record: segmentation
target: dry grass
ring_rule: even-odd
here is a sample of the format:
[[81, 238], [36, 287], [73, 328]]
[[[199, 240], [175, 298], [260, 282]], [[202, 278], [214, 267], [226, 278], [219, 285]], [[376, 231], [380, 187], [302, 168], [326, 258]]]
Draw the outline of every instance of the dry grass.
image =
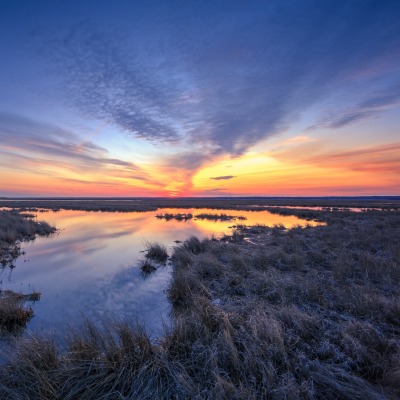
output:
[[247, 218], [243, 216], [240, 216], [228, 215], [224, 213], [215, 214], [205, 213], [195, 214], [195, 218], [203, 220], [224, 221], [230, 221], [238, 219], [241, 220], [246, 220]]
[[59, 354], [51, 341], [30, 338], [20, 342], [6, 364], [0, 368], [0, 398], [10, 399], [300, 399], [391, 399], [400, 397], [400, 272], [399, 259], [400, 215], [396, 212], [337, 213], [320, 211], [317, 217], [328, 222], [326, 226], [290, 229], [258, 227], [241, 230], [241, 235], [249, 237], [251, 241], [242, 240], [221, 242], [191, 238], [176, 249], [172, 257], [174, 265], [173, 276], [167, 293], [172, 306], [172, 325], [161, 338], [153, 342], [142, 328], [125, 324], [107, 324], [102, 329], [87, 321], [85, 328], [70, 335], [66, 353]]
[[12, 211], [0, 210], [0, 242], [12, 243], [18, 240], [31, 240], [37, 235], [47, 235], [54, 232], [55, 228], [43, 221], [36, 221], [31, 214], [22, 214], [16, 211]]
[[167, 221], [174, 219], [174, 220], [181, 221], [185, 221], [189, 220], [193, 218], [193, 215], [190, 213], [181, 213], [173, 214], [169, 213], [166, 213], [162, 214], [158, 214], [157, 213], [156, 218], [160, 219], [164, 219]]
[[34, 219], [32, 215], [22, 214], [16, 211], [0, 210], [0, 262], [3, 267], [11, 266], [16, 258], [20, 255], [20, 242], [25, 241], [34, 240], [36, 236], [46, 236], [55, 232], [56, 228], [43, 221], [38, 221]]
[[156, 264], [155, 266], [151, 259], [146, 258], [139, 260], [139, 267], [143, 276], [146, 277], [156, 271], [157, 269]]
[[165, 246], [159, 243], [152, 243], [148, 242], [147, 244], [146, 242], [146, 252], [145, 257], [160, 263], [164, 263], [168, 260], [168, 255], [167, 250]]
[[[2, 268], [12, 267], [15, 260], [21, 253], [20, 243], [23, 241], [34, 240], [37, 235], [44, 236], [49, 235], [57, 230], [45, 222], [35, 220], [32, 215], [23, 214], [13, 211], [0, 210], [0, 261]], [[0, 291], [0, 333], [18, 330], [26, 325], [33, 315], [33, 311], [30, 307], [26, 308], [23, 304], [27, 301], [38, 301], [41, 294], [36, 292], [26, 295], [10, 291]]]
[[26, 308], [24, 304], [27, 300], [32, 302], [40, 300], [40, 293], [36, 292], [26, 295], [8, 290], [4, 291], [0, 291], [0, 334], [3, 334], [7, 332], [15, 332], [26, 326], [26, 325], [33, 316], [33, 311], [30, 307]]

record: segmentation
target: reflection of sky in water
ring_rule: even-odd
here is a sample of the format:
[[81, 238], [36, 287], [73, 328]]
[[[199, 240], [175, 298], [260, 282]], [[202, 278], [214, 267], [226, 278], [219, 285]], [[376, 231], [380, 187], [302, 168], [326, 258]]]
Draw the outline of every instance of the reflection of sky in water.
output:
[[[38, 214], [38, 218], [56, 225], [60, 232], [50, 238], [38, 238], [33, 242], [22, 244], [26, 254], [16, 261], [14, 270], [4, 269], [0, 276], [2, 289], [11, 289], [25, 293], [29, 293], [35, 290], [42, 292], [41, 300], [33, 306], [36, 315], [28, 327], [33, 330], [41, 329], [62, 332], [67, 325], [75, 325], [80, 321], [82, 313], [95, 319], [110, 318], [137, 320], [145, 324], [152, 333], [156, 334], [161, 332], [163, 319], [168, 320], [168, 305], [164, 293], [170, 274], [170, 266], [162, 268], [144, 280], [137, 267], [137, 260], [143, 256], [140, 252], [144, 249], [146, 241], [158, 241], [165, 244], [172, 250], [175, 240], [184, 240], [191, 235], [204, 237], [215, 234], [229, 233], [229, 227], [236, 223], [244, 223], [248, 225], [263, 223], [270, 225], [283, 223], [286, 227], [308, 223], [293, 216], [281, 216], [262, 211], [164, 209], [156, 212], [136, 213], [111, 213], [76, 211], [49, 212], [44, 214]], [[181, 221], [156, 219], [155, 214], [166, 213], [188, 213], [197, 214], [203, 212], [215, 214], [223, 212], [227, 214], [247, 217], [247, 221], [219, 221], [195, 220]]]

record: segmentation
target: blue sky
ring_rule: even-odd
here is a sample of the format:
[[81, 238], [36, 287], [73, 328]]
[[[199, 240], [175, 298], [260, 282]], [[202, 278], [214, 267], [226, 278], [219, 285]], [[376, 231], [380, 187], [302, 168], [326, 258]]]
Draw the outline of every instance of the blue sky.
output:
[[[4, 1], [0, 2], [0, 88], [0, 170], [4, 173], [0, 195], [71, 194], [79, 181], [100, 188], [93, 194], [170, 195], [234, 194], [302, 194], [300, 182], [294, 186], [290, 175], [285, 186], [283, 175], [277, 188], [242, 189], [240, 182], [234, 186], [238, 171], [231, 173], [226, 168], [227, 163], [235, 165], [246, 157], [276, 154], [275, 162], [287, 163], [294, 154], [298, 155], [300, 165], [318, 169], [339, 151], [342, 156], [342, 169], [357, 162], [342, 155], [347, 151], [379, 152], [379, 163], [370, 167], [372, 172], [384, 163], [391, 180], [383, 187], [373, 185], [358, 191], [351, 180], [344, 189], [332, 180], [332, 192], [321, 186], [320, 194], [345, 194], [353, 186], [356, 194], [399, 194], [399, 164], [387, 147], [394, 149], [399, 142], [400, 68], [400, 3], [396, 1], [124, 1]], [[205, 169], [211, 167], [221, 176], [235, 176], [215, 188], [215, 174], [205, 175]], [[38, 191], [23, 186], [27, 175], [41, 184]], [[308, 138], [306, 147], [293, 147], [293, 138]], [[311, 190], [318, 194], [318, 184], [314, 182]], [[199, 186], [199, 178], [210, 182]], [[176, 182], [170, 187], [165, 181], [169, 179]], [[47, 187], [56, 183], [54, 193]], [[246, 165], [246, 174], [253, 171]], [[266, 170], [271, 167], [265, 159]], [[298, 188], [291, 193], [290, 186]], [[362, 166], [364, 158], [357, 161]]]

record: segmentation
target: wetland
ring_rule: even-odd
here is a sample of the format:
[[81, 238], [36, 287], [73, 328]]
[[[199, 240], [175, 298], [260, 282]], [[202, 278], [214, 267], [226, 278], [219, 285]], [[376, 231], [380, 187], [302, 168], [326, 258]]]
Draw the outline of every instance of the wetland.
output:
[[[25, 218], [37, 226], [37, 232], [8, 244], [17, 248], [2, 270], [2, 294], [15, 296], [15, 302], [31, 302], [28, 311], [32, 310], [26, 328], [13, 343], [13, 350], [6, 352], [0, 372], [0, 396], [12, 399], [24, 398], [37, 399], [160, 398], [259, 399], [266, 398], [391, 399], [400, 396], [400, 292], [399, 242], [400, 216], [396, 201], [355, 204], [353, 200], [312, 202], [302, 208], [294, 207], [292, 198], [286, 209], [283, 204], [227, 204], [226, 208], [167, 207], [141, 212], [121, 209], [117, 212], [70, 209], [44, 209], [40, 203], [18, 204], [18, 214], [30, 213]], [[49, 235], [40, 234], [41, 218], [58, 231]], [[41, 292], [40, 299], [28, 296]]]

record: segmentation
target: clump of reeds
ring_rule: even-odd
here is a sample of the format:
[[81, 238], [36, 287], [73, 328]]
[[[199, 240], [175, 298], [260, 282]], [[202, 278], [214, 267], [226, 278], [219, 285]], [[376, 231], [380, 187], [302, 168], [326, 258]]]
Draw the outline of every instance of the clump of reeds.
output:
[[12, 210], [0, 210], [0, 262], [3, 267], [12, 266], [13, 262], [20, 254], [20, 242], [34, 239], [37, 235], [42, 236], [47, 236], [56, 231], [56, 228], [43, 221], [36, 221], [31, 215], [21, 214], [20, 212]]
[[48, 235], [54, 232], [55, 228], [43, 221], [37, 221], [29, 215], [22, 214], [16, 211], [0, 210], [0, 242], [12, 243], [18, 240], [28, 240], [32, 239], [37, 235]]
[[156, 218], [160, 219], [164, 219], [167, 221], [174, 219], [175, 220], [180, 221], [184, 221], [189, 220], [193, 218], [193, 215], [190, 213], [178, 213], [176, 214], [166, 213], [164, 214], [158, 214], [157, 213]]
[[195, 218], [200, 219], [210, 220], [219, 221], [229, 221], [238, 219], [241, 220], [246, 220], [247, 218], [243, 216], [240, 216], [228, 215], [224, 213], [215, 214], [205, 213], [195, 214]]
[[168, 258], [168, 254], [167, 249], [164, 245], [161, 244], [156, 242], [152, 243], [148, 242], [147, 244], [146, 242], [146, 250], [145, 258], [150, 259], [160, 263], [164, 263], [166, 262]]
[[27, 300], [32, 302], [40, 300], [40, 292], [35, 292], [26, 295], [8, 290], [2, 291], [0, 289], [0, 333], [5, 331], [10, 332], [25, 326], [33, 316], [33, 311], [30, 307], [26, 308], [24, 304]]
[[139, 261], [139, 267], [141, 271], [144, 276], [148, 276], [149, 275], [157, 270], [157, 268], [154, 264], [151, 259], [147, 258], [145, 258]]
[[208, 244], [208, 240], [200, 240], [195, 236], [191, 236], [189, 239], [184, 242], [183, 247], [191, 253], [195, 254], [199, 254], [205, 251], [206, 251]]

